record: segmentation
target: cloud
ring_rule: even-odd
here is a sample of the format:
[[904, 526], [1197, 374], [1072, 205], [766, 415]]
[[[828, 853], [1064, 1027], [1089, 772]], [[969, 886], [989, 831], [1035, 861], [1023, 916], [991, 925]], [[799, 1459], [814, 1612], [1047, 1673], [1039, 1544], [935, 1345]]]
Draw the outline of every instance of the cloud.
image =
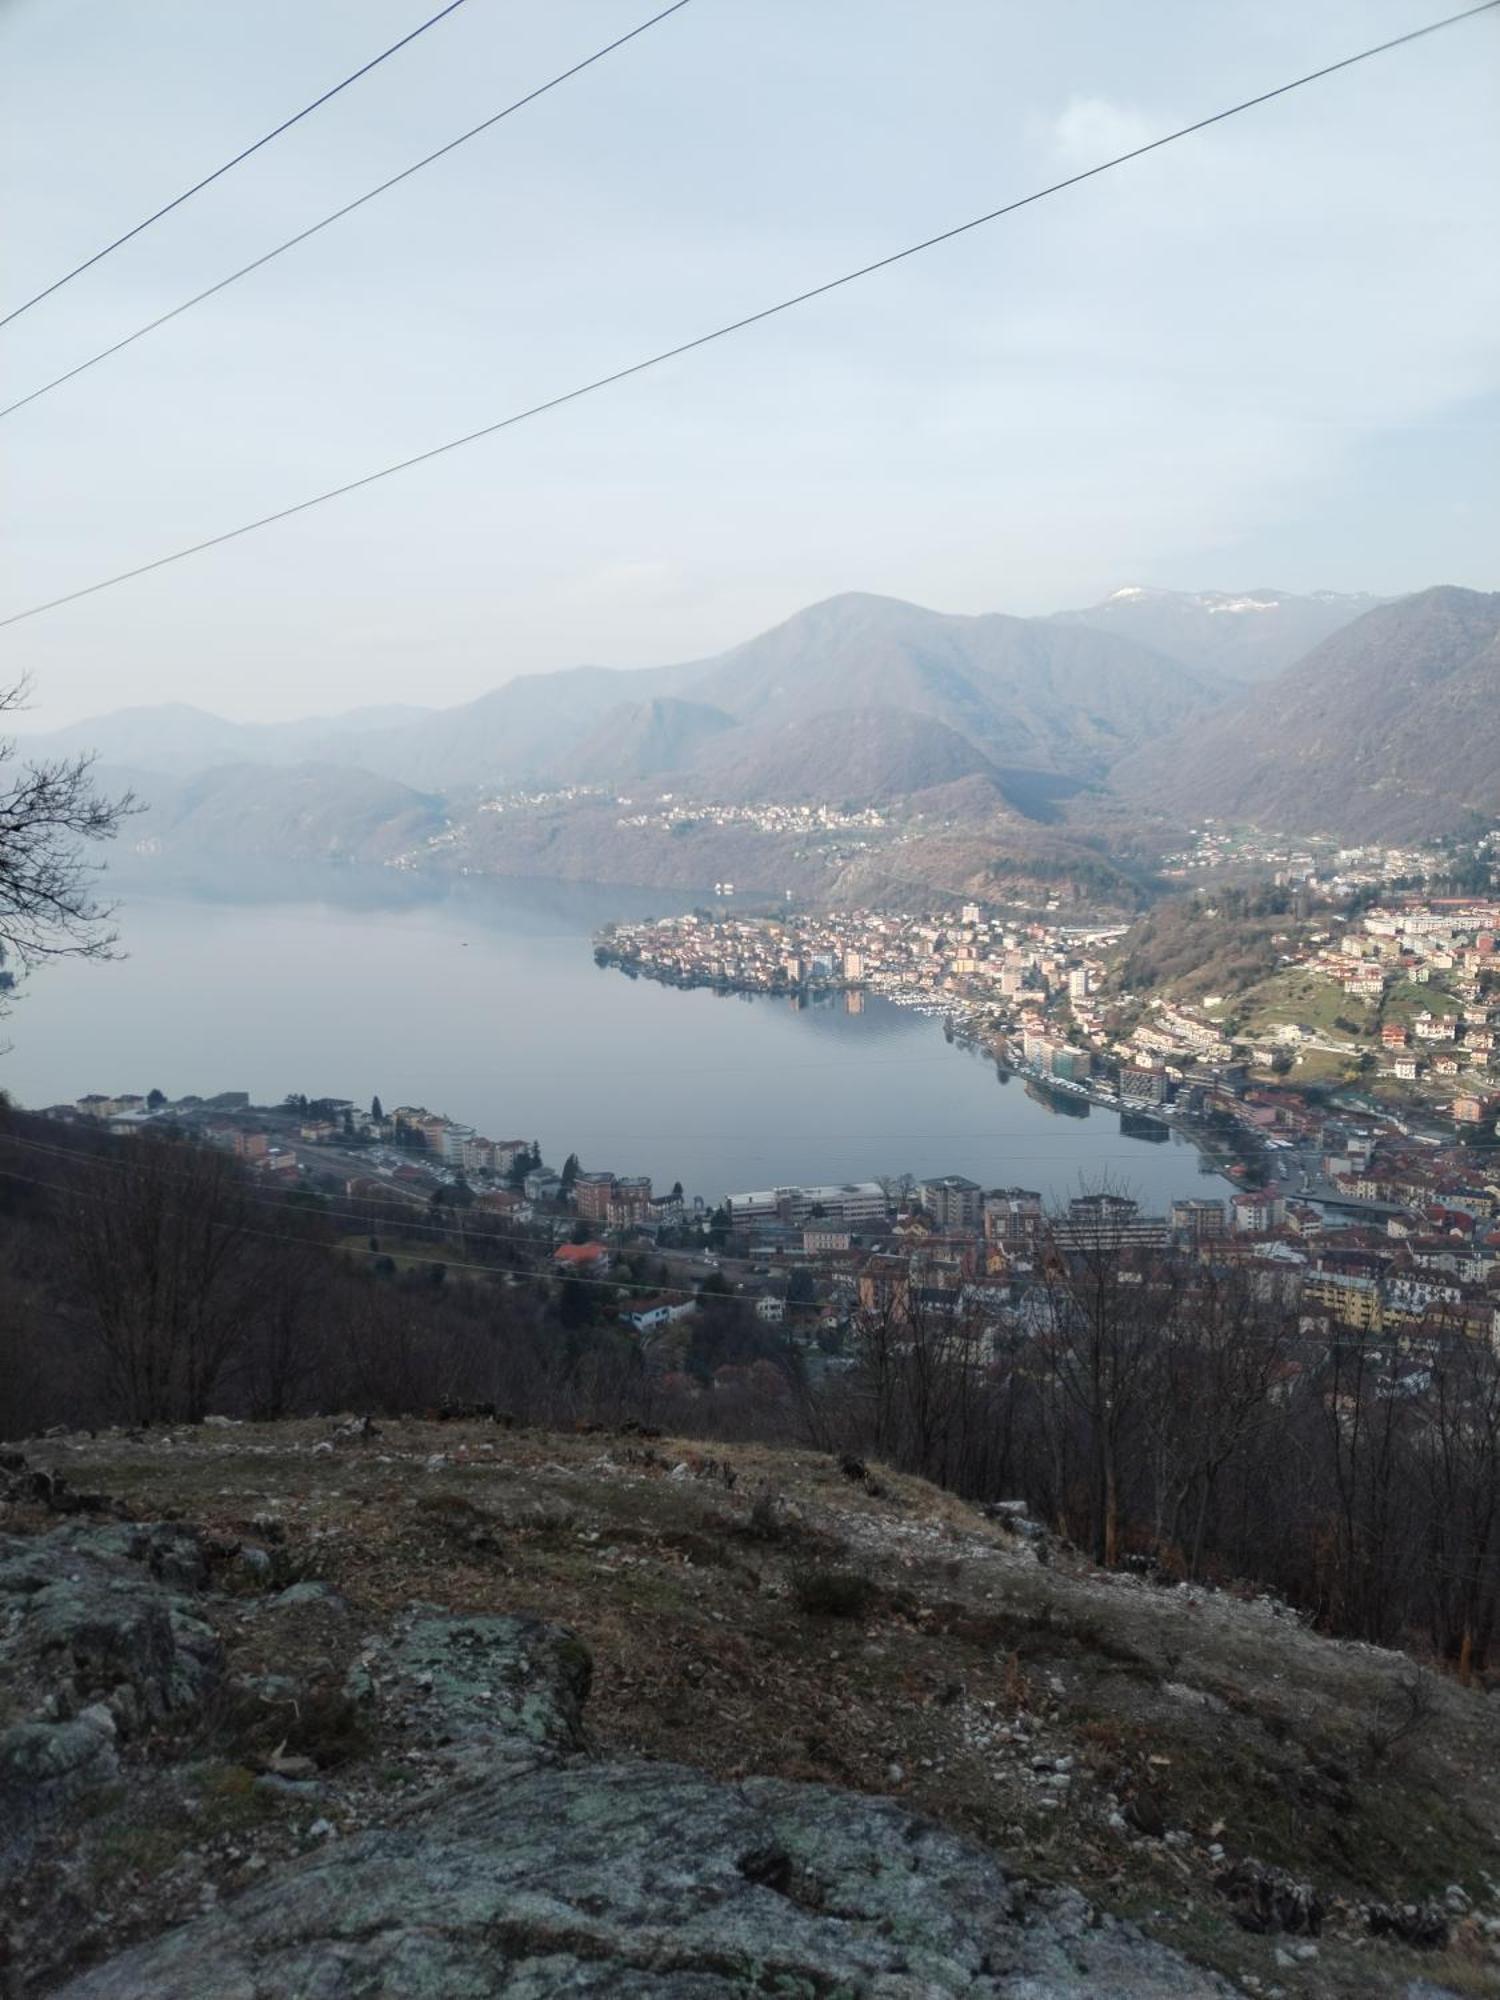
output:
[[1153, 128], [1140, 112], [1100, 97], [1073, 97], [1051, 127], [1052, 146], [1061, 163], [1071, 168], [1082, 169], [1141, 147], [1166, 128]]

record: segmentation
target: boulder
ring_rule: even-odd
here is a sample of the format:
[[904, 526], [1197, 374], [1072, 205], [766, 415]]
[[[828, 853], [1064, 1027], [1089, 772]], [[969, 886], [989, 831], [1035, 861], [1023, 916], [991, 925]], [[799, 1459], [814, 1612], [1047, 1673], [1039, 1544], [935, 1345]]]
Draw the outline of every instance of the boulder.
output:
[[71, 1523], [43, 1535], [0, 1538], [0, 1678], [16, 1721], [0, 1734], [0, 1880], [25, 1859], [40, 1824], [87, 1792], [117, 1779], [116, 1738], [195, 1705], [217, 1677], [221, 1652], [213, 1630], [197, 1616], [195, 1603], [170, 1589], [159, 1575], [201, 1574], [202, 1554], [182, 1530]]
[[66, 1722], [35, 1721], [17, 1724], [0, 1732], [0, 1863], [6, 1858], [6, 1849], [37, 1824], [93, 1788], [113, 1782], [119, 1771], [112, 1718], [101, 1727], [98, 1711], [90, 1709], [85, 1715]]
[[138, 1529], [68, 1527], [33, 1538], [0, 1537], [0, 1670], [11, 1683], [37, 1691], [38, 1697], [75, 1705], [128, 1688], [142, 1712], [156, 1718], [194, 1703], [217, 1671], [219, 1648], [211, 1628], [198, 1618], [195, 1605], [160, 1581], [161, 1569], [175, 1579], [188, 1568], [172, 1530], [164, 1545]]
[[728, 1784], [676, 1765], [589, 1761], [581, 1746], [590, 1659], [575, 1635], [528, 1618], [455, 1615], [416, 1605], [365, 1659], [369, 1695], [395, 1730], [447, 1748], [457, 1774], [393, 1826], [326, 1843], [189, 1924], [87, 1972], [60, 1990], [65, 2000], [271, 2000], [314, 1992], [322, 2000], [541, 2000], [570, 1995], [627, 2000], [713, 2000], [713, 1995], [868, 1996], [868, 2000], [1095, 2000], [1205, 2000], [1233, 1989], [1064, 1890], [1030, 1888], [993, 1857], [890, 1801], [767, 1778]]
[[573, 1763], [449, 1794], [419, 1822], [342, 1841], [278, 1872], [222, 1909], [82, 1976], [61, 1990], [72, 2000], [275, 2000], [290, 1992], [342, 2000], [379, 1993], [385, 2000], [586, 1995], [688, 2000], [741, 1994], [858, 1995], [904, 2000], [1026, 1995], [1026, 2000], [1205, 2000], [1233, 1989], [1063, 1890], [1027, 1890], [992, 1857], [886, 1801], [767, 1779], [729, 1786], [672, 1765]]

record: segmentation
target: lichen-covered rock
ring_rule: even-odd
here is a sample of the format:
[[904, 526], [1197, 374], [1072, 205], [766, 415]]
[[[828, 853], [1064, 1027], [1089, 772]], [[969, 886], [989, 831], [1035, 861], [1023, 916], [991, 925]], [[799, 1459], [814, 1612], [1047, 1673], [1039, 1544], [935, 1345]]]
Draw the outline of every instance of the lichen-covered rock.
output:
[[190, 1602], [161, 1579], [202, 1573], [197, 1541], [182, 1530], [71, 1522], [40, 1536], [0, 1538], [0, 1676], [15, 1722], [0, 1735], [0, 1880], [25, 1859], [36, 1830], [53, 1815], [119, 1775], [116, 1740], [196, 1703], [218, 1675], [220, 1652], [217, 1638]]
[[503, 1615], [457, 1616], [431, 1606], [413, 1605], [384, 1644], [367, 1652], [350, 1676], [350, 1689], [376, 1695], [387, 1718], [422, 1746], [444, 1750], [451, 1769], [490, 1766], [505, 1755], [531, 1765], [542, 1756], [578, 1751], [583, 1745], [582, 1718], [592, 1673], [588, 1650], [572, 1632], [535, 1619]]
[[0, 1842], [24, 1830], [95, 1786], [111, 1782], [118, 1774], [114, 1726], [106, 1711], [91, 1709], [85, 1716], [64, 1722], [37, 1721], [17, 1724], [0, 1732]]
[[768, 1779], [730, 1786], [670, 1765], [571, 1763], [448, 1793], [417, 1822], [347, 1840], [291, 1866], [221, 1910], [89, 1973], [62, 1989], [66, 2000], [269, 2000], [315, 1992], [321, 2000], [534, 2000], [567, 1994], [693, 2000], [742, 1994], [812, 1999], [937, 2000], [950, 1995], [985, 2000], [1206, 2000], [1233, 1990], [1065, 1891], [1028, 1891], [997, 1860], [887, 1801]]
[[[1065, 1891], [1028, 1888], [992, 1856], [888, 1801], [769, 1779], [728, 1784], [671, 1764], [590, 1762], [582, 1728], [592, 1663], [575, 1634], [527, 1617], [455, 1614], [416, 1604], [363, 1651], [338, 1699], [365, 1705], [385, 1736], [449, 1779], [403, 1810], [398, 1824], [336, 1840], [326, 1821], [317, 1848], [193, 1921], [82, 1975], [62, 1990], [67, 2000], [376, 2000], [539, 2000], [568, 1995], [667, 2000], [753, 1995], [788, 2000], [1097, 2000], [1203, 2000], [1231, 1989]], [[275, 1675], [229, 1684], [273, 1717], [284, 1692]], [[282, 1778], [308, 1760], [279, 1754], [271, 1769]], [[80, 1713], [67, 1730], [104, 1729]]]
[[220, 1649], [211, 1628], [197, 1617], [194, 1605], [168, 1588], [161, 1575], [184, 1576], [189, 1566], [180, 1531], [170, 1530], [159, 1540], [148, 1531], [118, 1527], [86, 1528], [71, 1525], [41, 1536], [0, 1538], [0, 1666], [9, 1684], [65, 1711], [128, 1688], [138, 1711], [157, 1718], [195, 1702], [216, 1672]]

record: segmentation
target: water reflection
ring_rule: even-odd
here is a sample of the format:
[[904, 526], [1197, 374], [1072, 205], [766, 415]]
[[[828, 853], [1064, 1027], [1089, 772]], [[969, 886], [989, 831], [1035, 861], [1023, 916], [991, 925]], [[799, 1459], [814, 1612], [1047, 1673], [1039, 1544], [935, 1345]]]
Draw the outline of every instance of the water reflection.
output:
[[56, 964], [37, 977], [10, 1019], [0, 1082], [30, 1105], [74, 1098], [88, 1090], [247, 1091], [263, 1102], [294, 1091], [429, 1105], [499, 1137], [538, 1134], [550, 1158], [576, 1150], [587, 1166], [642, 1172], [714, 1198], [736, 1188], [903, 1173], [962, 1173], [986, 1185], [1030, 1184], [1061, 1200], [1104, 1179], [1129, 1186], [1149, 1208], [1200, 1190], [1198, 1156], [1173, 1133], [1135, 1136], [1075, 1096], [1027, 1083], [1016, 1092], [989, 1052], [948, 1043], [929, 1018], [872, 996], [828, 995], [809, 1005], [672, 988], [595, 967], [588, 938], [601, 922], [689, 909], [695, 898], [542, 882], [425, 884], [349, 870], [309, 877], [267, 870], [233, 896], [143, 897], [118, 877], [125, 961], [107, 965]]

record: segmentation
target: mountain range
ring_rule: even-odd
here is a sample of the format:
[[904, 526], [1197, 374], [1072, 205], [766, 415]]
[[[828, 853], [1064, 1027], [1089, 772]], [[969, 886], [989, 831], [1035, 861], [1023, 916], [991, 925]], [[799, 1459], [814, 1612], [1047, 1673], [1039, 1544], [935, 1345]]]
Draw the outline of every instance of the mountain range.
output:
[[240, 725], [183, 705], [133, 709], [23, 741], [28, 754], [96, 753], [106, 779], [127, 775], [152, 808], [139, 830], [144, 841], [295, 858], [389, 859], [473, 818], [482, 798], [508, 791], [655, 786], [703, 804], [894, 804], [952, 826], [1060, 824], [1074, 794], [1149, 818], [1190, 819], [1209, 813], [1293, 830], [1391, 838], [1445, 831], [1473, 811], [1500, 810], [1500, 598], [1445, 587], [1393, 601], [1331, 593], [1180, 593], [1129, 586], [1087, 610], [1044, 618], [950, 615], [887, 597], [851, 593], [818, 603], [720, 655], [658, 668], [614, 670], [593, 666], [517, 678], [456, 708], [371, 708], [299, 722]]
[[1323, 641], [1297, 663], [1214, 715], [1193, 721], [1174, 738], [1142, 749], [1116, 767], [1111, 783], [1123, 796], [1188, 819], [1208, 814], [1306, 833], [1334, 833], [1356, 840], [1423, 839], [1456, 830], [1477, 816], [1500, 819], [1500, 595], [1441, 586], [1378, 607]]
[[1262, 588], [1238, 593], [1215, 592], [1185, 593], [1133, 585], [1117, 590], [1099, 604], [1080, 611], [1056, 614], [1061, 620], [1129, 638], [1198, 671], [1236, 682], [1256, 682], [1280, 673], [1328, 637], [1384, 601], [1371, 595], [1323, 591], [1301, 596]]
[[[342, 715], [276, 724], [238, 724], [182, 704], [124, 710], [27, 741], [43, 755], [91, 750], [107, 765], [181, 776], [228, 764], [350, 766], [429, 792], [538, 783], [612, 783], [706, 766], [726, 784], [738, 769], [752, 788], [786, 727], [850, 711], [916, 715], [952, 732], [995, 767], [1097, 778], [1137, 747], [1222, 703], [1235, 689], [1227, 674], [1222, 631], [1252, 623], [1260, 660], [1271, 643], [1294, 651], [1309, 625], [1358, 614], [1364, 599], [1245, 598], [1140, 592], [1117, 595], [1089, 611], [1049, 618], [946, 614], [891, 598], [851, 593], [820, 602], [721, 655], [658, 668], [614, 670], [591, 666], [517, 678], [456, 708], [364, 708]], [[840, 796], [839, 733], [824, 726], [824, 766], [805, 771], [808, 797]], [[944, 782], [973, 761], [934, 732], [932, 782]]]

